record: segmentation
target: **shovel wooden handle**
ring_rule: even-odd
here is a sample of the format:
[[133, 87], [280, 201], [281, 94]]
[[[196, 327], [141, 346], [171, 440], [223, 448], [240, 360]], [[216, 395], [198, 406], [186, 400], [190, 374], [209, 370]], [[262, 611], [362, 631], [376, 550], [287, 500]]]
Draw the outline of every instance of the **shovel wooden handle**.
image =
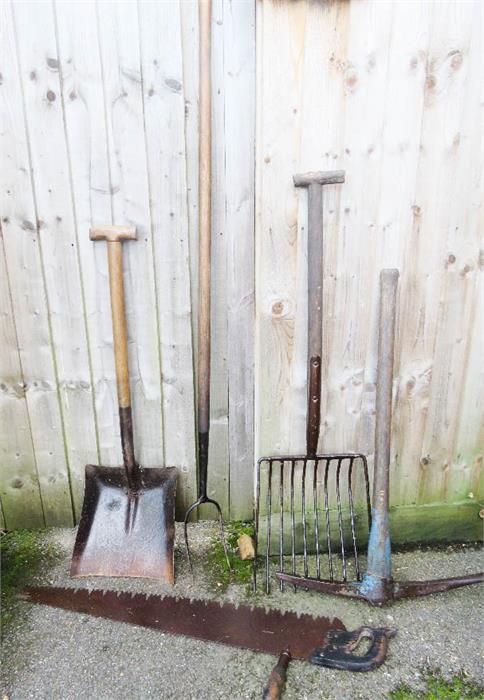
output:
[[127, 339], [127, 331], [125, 309], [124, 290], [122, 262], [122, 244], [119, 240], [107, 243], [112, 318], [115, 362], [117, 383], [118, 401], [119, 408], [128, 408], [131, 404], [129, 378]]
[[132, 425], [127, 338], [127, 334], [122, 257], [122, 242], [126, 240], [136, 240], [137, 236], [135, 227], [106, 226], [104, 227], [91, 229], [90, 234], [91, 240], [106, 240], [107, 245], [110, 291], [116, 375], [121, 436], [124, 464], [129, 484], [132, 490], [137, 490], [139, 483], [139, 469], [135, 461]]
[[135, 228], [127, 227], [106, 226], [106, 227], [91, 229], [90, 234], [91, 240], [106, 240], [107, 244], [109, 275], [114, 345], [118, 398], [118, 404], [120, 408], [127, 408], [131, 405], [129, 379], [127, 335], [123, 275], [122, 258], [122, 240], [135, 240], [137, 237]]

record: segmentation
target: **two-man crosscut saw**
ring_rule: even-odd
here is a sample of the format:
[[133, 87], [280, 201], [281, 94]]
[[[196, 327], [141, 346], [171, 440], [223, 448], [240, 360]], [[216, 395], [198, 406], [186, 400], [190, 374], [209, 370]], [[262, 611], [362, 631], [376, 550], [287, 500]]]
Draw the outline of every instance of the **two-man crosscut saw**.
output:
[[[283, 649], [288, 661], [292, 658], [335, 668], [364, 671], [376, 667], [384, 661], [389, 637], [393, 636], [393, 630], [361, 628], [355, 632], [348, 632], [339, 618], [320, 617], [242, 605], [238, 606], [210, 601], [107, 590], [90, 590], [81, 588], [47, 587], [30, 587], [23, 590], [19, 597], [23, 600], [94, 616], [156, 629], [172, 634], [190, 637], [256, 651], [279, 655]], [[276, 686], [282, 688], [285, 678], [285, 668], [281, 668], [282, 677], [276, 679], [277, 673], [271, 674], [269, 697], [279, 697]], [[370, 647], [365, 655], [357, 655], [352, 653], [361, 638], [370, 638]]]

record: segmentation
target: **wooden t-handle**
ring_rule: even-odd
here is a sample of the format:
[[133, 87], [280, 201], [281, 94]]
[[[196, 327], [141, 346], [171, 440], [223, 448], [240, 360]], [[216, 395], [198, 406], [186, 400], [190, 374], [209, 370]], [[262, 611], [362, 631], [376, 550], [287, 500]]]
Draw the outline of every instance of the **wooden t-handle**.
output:
[[111, 226], [90, 229], [90, 240], [107, 240], [110, 289], [116, 374], [117, 381], [118, 401], [119, 408], [129, 408], [131, 403], [130, 396], [126, 322], [122, 260], [122, 240], [135, 240], [137, 236], [135, 227]]

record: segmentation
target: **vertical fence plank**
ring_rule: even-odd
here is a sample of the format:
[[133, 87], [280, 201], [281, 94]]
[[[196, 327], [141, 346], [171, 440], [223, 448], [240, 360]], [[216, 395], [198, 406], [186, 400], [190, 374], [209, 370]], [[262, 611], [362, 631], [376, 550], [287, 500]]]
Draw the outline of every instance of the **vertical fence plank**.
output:
[[[257, 137], [258, 143], [256, 225], [256, 357], [255, 365], [256, 455], [284, 453], [303, 449], [304, 415], [294, 416], [294, 395], [305, 391], [300, 367], [294, 387], [294, 342], [297, 253], [297, 208], [292, 178], [299, 164], [300, 122], [300, 109], [303, 80], [304, 36], [307, 10], [305, 3], [262, 3], [260, 14], [260, 60]], [[283, 45], [284, 51], [277, 50]]]
[[425, 64], [424, 97], [419, 159], [416, 168], [416, 185], [412, 228], [406, 233], [404, 265], [412, 281], [402, 287], [401, 350], [401, 363], [413, 365], [413, 372], [406, 382], [406, 390], [415, 409], [413, 413], [414, 425], [400, 426], [403, 438], [399, 459], [402, 464], [407, 464], [410, 472], [409, 478], [402, 482], [403, 491], [398, 498], [398, 502], [421, 503], [443, 499], [442, 464], [433, 464], [432, 433], [439, 442], [445, 430], [443, 425], [435, 426], [436, 413], [444, 409], [447, 398], [441, 391], [442, 372], [446, 372], [446, 353], [437, 353], [438, 327], [449, 313], [452, 300], [445, 296], [446, 263], [448, 240], [448, 229], [454, 192], [453, 187], [455, 160], [452, 142], [460, 127], [467, 62], [456, 61], [454, 51], [461, 51], [470, 27], [469, 19], [465, 19], [469, 6], [456, 3], [435, 3], [432, 7], [430, 38]]
[[83, 493], [85, 464], [95, 461], [98, 455], [96, 443], [91, 375], [88, 356], [84, 311], [84, 302], [81, 285], [74, 211], [71, 186], [71, 173], [64, 128], [60, 75], [52, 3], [40, 2], [15, 4], [18, 43], [32, 165], [47, 295], [49, 302], [49, 319], [55, 351], [55, 367], [61, 401], [62, 429], [67, 457], [70, 483], [76, 516], [79, 512]]
[[[14, 20], [11, 5], [3, 2], [1, 9], [3, 16], [2, 27], [3, 75], [2, 92], [5, 106], [2, 110], [4, 122], [3, 166], [0, 170], [2, 197], [2, 228], [19, 349], [37, 469], [46, 525], [65, 525], [72, 522], [72, 507], [53, 348], [51, 323], [48, 314], [43, 257], [42, 237], [46, 232], [40, 218], [33, 184], [31, 154], [26, 118], [27, 103], [24, 99], [25, 77], [33, 83], [36, 78], [35, 66], [29, 66], [28, 70], [18, 62]], [[25, 518], [32, 517], [26, 504]]]
[[[305, 89], [300, 108], [295, 106], [302, 123], [300, 161], [297, 168], [299, 172], [318, 170], [348, 169], [348, 154], [345, 149], [345, 97], [346, 87], [344, 79], [350, 28], [350, 3], [314, 3], [309, 5], [305, 34], [304, 77]], [[341, 306], [336, 306], [336, 294], [340, 289], [341, 276], [338, 267], [338, 255], [347, 215], [340, 203], [347, 201], [346, 185], [324, 187], [322, 212], [324, 237], [323, 272], [323, 345], [320, 450], [343, 449], [336, 436], [338, 428], [332, 412], [331, 397], [332, 376], [329, 371], [330, 352], [340, 319]], [[295, 409], [298, 417], [296, 423], [302, 437], [305, 433], [302, 427], [306, 420], [307, 398], [306, 388], [307, 374], [307, 192], [303, 190], [292, 190], [298, 201], [298, 280], [295, 354], [297, 358], [297, 381], [299, 389]]]
[[0, 357], [0, 484], [2, 511], [2, 526], [11, 529], [19, 527], [40, 527], [44, 525], [44, 520], [27, 405], [25, 395], [25, 385], [20, 362], [18, 343], [11, 299], [3, 240], [2, 236], [0, 251], [0, 344], [1, 350]]
[[[155, 262], [155, 272], [161, 343], [161, 359], [163, 382], [163, 401], [165, 457], [167, 465], [176, 465], [179, 470], [179, 515], [183, 517], [186, 507], [196, 500], [196, 473], [194, 395], [191, 318], [189, 249], [183, 72], [182, 65], [181, 22], [178, 3], [141, 3], [140, 8], [140, 49], [142, 61], [142, 79], [146, 144]], [[160, 35], [166, 37], [166, 41], [159, 42]]]
[[99, 49], [95, 3], [91, 0], [80, 3], [55, 2], [55, 10], [59, 59], [62, 78], [62, 97], [75, 209], [75, 222], [82, 278], [87, 330], [88, 349], [92, 373], [96, 424], [100, 463], [113, 466], [122, 463], [119, 431], [108, 280], [106, 246], [89, 241], [89, 229], [94, 226], [112, 222], [111, 189], [108, 156], [107, 134], [104, 107], [103, 78]]
[[[179, 0], [181, 28], [182, 59], [183, 69], [183, 90], [185, 106], [185, 147], [187, 206], [189, 238], [190, 278], [193, 350], [196, 357], [198, 341], [197, 335], [198, 331], [198, 151], [199, 117], [198, 100], [199, 78], [198, 63], [199, 47], [198, 0]], [[194, 371], [197, 372], [197, 363], [194, 361]]]
[[225, 5], [223, 0], [214, 0], [212, 7], [212, 251], [211, 255], [212, 269], [211, 281], [212, 287], [211, 316], [211, 373], [209, 469], [208, 483], [209, 493], [220, 505], [224, 513], [229, 511], [229, 446], [228, 423], [228, 371], [227, 356], [228, 352], [227, 305], [227, 252], [228, 240], [225, 213], [225, 202], [226, 174], [225, 151], [227, 139], [225, 131], [224, 34], [225, 27], [224, 23]]
[[[385, 94], [385, 125], [382, 137], [382, 161], [377, 224], [380, 244], [376, 252], [378, 267], [399, 267], [400, 275], [397, 314], [400, 320], [395, 349], [395, 381], [392, 450], [391, 502], [406, 502], [404, 494], [412, 492], [413, 471], [408, 449], [412, 441], [417, 451], [419, 418], [422, 405], [420, 388], [425, 392], [425, 383], [420, 381], [415, 392], [411, 389], [414, 373], [424, 367], [419, 360], [415, 361], [411, 347], [414, 339], [405, 335], [402, 330], [407, 322], [407, 303], [415, 289], [415, 275], [411, 265], [405, 263], [405, 241], [414, 224], [418, 162], [420, 155], [420, 137], [424, 106], [424, 88], [426, 76], [426, 65], [432, 19], [431, 5], [427, 3], [395, 3], [392, 25], [399, 30], [394, 31], [389, 59], [389, 74]], [[367, 351], [367, 368], [369, 364], [370, 381], [374, 384], [376, 348], [370, 341]], [[368, 421], [360, 427], [373, 436], [373, 421]], [[377, 305], [375, 288], [370, 298], [376, 310]], [[372, 335], [376, 342], [376, 331]]]
[[[372, 453], [372, 430], [360, 431], [363, 421], [368, 429], [367, 415], [374, 410], [374, 387], [367, 373], [367, 345], [371, 337], [369, 330], [374, 327], [376, 294], [378, 285], [380, 233], [377, 226], [385, 117], [385, 98], [394, 29], [394, 3], [369, 2], [350, 4], [347, 19], [346, 56], [335, 79], [343, 85], [343, 128], [341, 150], [333, 161], [336, 166], [340, 164], [347, 174], [334, 207], [337, 212], [334, 233], [338, 239], [335, 266], [332, 271], [335, 276], [332, 305], [329, 309], [331, 320], [327, 328], [328, 378], [325, 420], [324, 447], [330, 451], [361, 450]], [[330, 142], [325, 150], [332, 152]]]
[[254, 262], [254, 167], [255, 145], [255, 4], [250, 2], [229, 2], [224, 2], [224, 73], [225, 101], [224, 120], [225, 142], [225, 233], [228, 242], [226, 271], [228, 290], [227, 328], [228, 338], [228, 395], [230, 482], [230, 518], [237, 519], [250, 517], [252, 510], [253, 450], [253, 384]]
[[432, 170], [427, 177], [438, 178], [440, 187], [428, 199], [428, 220], [423, 205], [424, 236], [439, 230], [441, 243], [438, 249], [439, 288], [434, 311], [436, 320], [432, 380], [426, 426], [422, 448], [421, 473], [418, 497], [422, 502], [428, 502], [438, 497], [442, 500], [466, 498], [473, 490], [474, 468], [472, 449], [455, 455], [455, 442], [470, 349], [478, 296], [479, 259], [483, 238], [479, 207], [481, 196], [482, 145], [480, 163], [475, 150], [481, 135], [480, 125], [475, 117], [481, 107], [479, 93], [482, 77], [482, 65], [479, 54], [479, 42], [482, 38], [481, 3], [452, 4], [447, 14], [441, 15], [440, 3], [437, 5], [439, 17], [434, 26], [437, 40], [442, 31], [446, 39], [436, 41], [432, 58], [429, 91], [430, 122], [427, 142]]
[[143, 466], [160, 466], [163, 460], [160, 360], [159, 335], [154, 276], [154, 261], [148, 177], [145, 142], [140, 58], [138, 36], [138, 16], [136, 3], [131, 1], [120, 3], [98, 3], [99, 37], [104, 86], [104, 96], [111, 182], [113, 223], [137, 226], [138, 240], [124, 244], [125, 256], [125, 283], [129, 357], [133, 406], [134, 439], [137, 458]]

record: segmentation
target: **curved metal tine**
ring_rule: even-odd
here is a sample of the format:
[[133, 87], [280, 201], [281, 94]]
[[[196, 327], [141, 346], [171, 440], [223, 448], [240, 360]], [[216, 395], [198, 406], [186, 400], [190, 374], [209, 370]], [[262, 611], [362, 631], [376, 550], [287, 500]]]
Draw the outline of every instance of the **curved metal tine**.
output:
[[302, 508], [303, 541], [303, 554], [304, 576], [308, 578], [308, 563], [307, 540], [307, 533], [306, 510], [306, 479], [307, 461], [308, 460], [304, 459], [302, 469], [302, 498], [301, 502]]
[[329, 577], [331, 582], [334, 581], [334, 574], [332, 557], [331, 534], [328, 495], [328, 477], [331, 458], [326, 458], [324, 481], [324, 499], [325, 507], [326, 529], [327, 548], [328, 554]]
[[191, 505], [187, 510], [185, 514], [184, 525], [184, 535], [189, 565], [190, 570], [193, 577], [193, 568], [191, 554], [189, 546], [188, 533], [188, 519], [191, 513], [202, 504], [199, 498], [198, 500]]
[[347, 581], [347, 571], [345, 551], [344, 542], [344, 538], [343, 521], [341, 504], [340, 487], [340, 472], [341, 468], [342, 458], [339, 458], [336, 473], [336, 493], [337, 499], [338, 521], [339, 530], [341, 547], [342, 559], [342, 567], [343, 581]]
[[253, 591], [256, 592], [257, 588], [257, 568], [258, 546], [259, 515], [260, 507], [260, 472], [261, 464], [259, 460], [256, 464], [254, 489], [255, 493], [254, 512], [254, 548], [255, 550], [253, 564]]
[[370, 492], [369, 479], [367, 459], [365, 455], [360, 455], [360, 459], [362, 459], [363, 463], [364, 476], [365, 480], [365, 488], [367, 508], [369, 530], [371, 529], [372, 519], [371, 507]]
[[269, 569], [271, 537], [271, 518], [272, 496], [272, 459], [269, 463], [268, 479], [267, 502], [267, 516], [266, 514], [267, 522], [266, 535], [267, 539], [266, 544], [265, 569], [265, 587], [267, 595], [270, 591], [269, 574]]
[[210, 498], [206, 498], [203, 503], [209, 503], [215, 506], [219, 516], [220, 532], [221, 539], [224, 551], [225, 557], [229, 571], [232, 571], [231, 565], [229, 557], [225, 533], [224, 521], [221, 508], [219, 504], [214, 500]]
[[[295, 543], [295, 522], [294, 499], [294, 474], [295, 470], [296, 460], [292, 459], [290, 463], [291, 465], [290, 488], [290, 504], [291, 526], [291, 558], [292, 574], [295, 575], [296, 573], [296, 566]], [[297, 592], [297, 587], [294, 585], [294, 592]]]
[[352, 475], [355, 458], [351, 456], [348, 470], [348, 498], [350, 514], [350, 521], [354, 554], [355, 562], [356, 580], [360, 582], [361, 578], [356, 537], [354, 505], [352, 487]]
[[313, 500], [314, 522], [315, 538], [316, 560], [316, 578], [320, 579], [320, 555], [319, 534], [318, 511], [317, 480], [317, 476], [319, 464], [319, 459], [316, 458], [314, 462], [313, 483]]
[[[279, 553], [279, 565], [280, 571], [284, 571], [284, 543], [283, 539], [284, 535], [284, 514], [283, 510], [284, 502], [284, 461], [281, 459], [280, 464], [279, 499], [280, 515]], [[280, 579], [279, 586], [282, 592], [284, 589], [284, 582]]]

